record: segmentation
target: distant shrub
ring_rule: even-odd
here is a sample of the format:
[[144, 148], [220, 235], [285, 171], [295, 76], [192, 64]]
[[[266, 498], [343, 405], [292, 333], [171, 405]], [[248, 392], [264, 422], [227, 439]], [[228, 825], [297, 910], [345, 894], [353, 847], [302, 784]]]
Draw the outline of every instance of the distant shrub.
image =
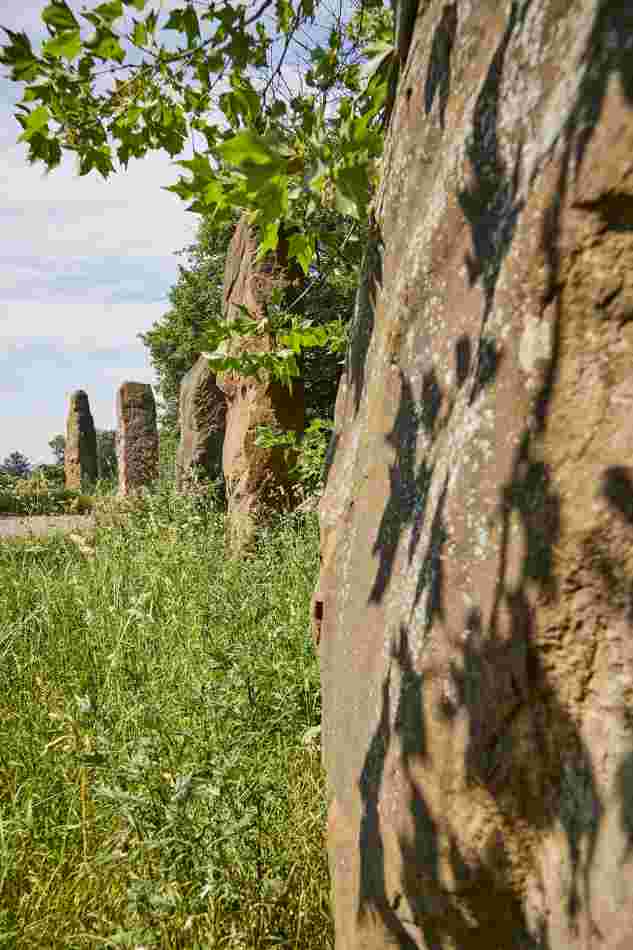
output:
[[16, 515], [37, 515], [79, 513], [86, 513], [92, 510], [93, 504], [92, 497], [81, 492], [60, 487], [58, 482], [50, 481], [43, 472], [39, 471], [27, 479], [0, 473], [0, 513]]

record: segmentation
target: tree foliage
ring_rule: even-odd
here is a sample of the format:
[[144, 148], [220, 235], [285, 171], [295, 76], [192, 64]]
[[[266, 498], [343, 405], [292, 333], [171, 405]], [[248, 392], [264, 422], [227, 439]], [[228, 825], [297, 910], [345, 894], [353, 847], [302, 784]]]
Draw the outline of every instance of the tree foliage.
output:
[[29, 474], [31, 470], [31, 464], [27, 457], [17, 450], [8, 455], [4, 460], [0, 469], [5, 474], [17, 478], [26, 478]]
[[[251, 210], [263, 233], [262, 253], [276, 245], [280, 223], [295, 222], [303, 225], [292, 252], [306, 271], [314, 254], [313, 218], [321, 206], [334, 208], [341, 214], [361, 219], [366, 215], [371, 189], [372, 164], [382, 151], [382, 118], [393, 64], [390, 15], [377, 0], [366, 0], [360, 10], [313, 0], [266, 0], [260, 3], [188, 2], [166, 13], [143, 0], [109, 0], [76, 15], [65, 0], [52, 0], [41, 13], [49, 37], [36, 52], [26, 34], [5, 30], [9, 39], [0, 56], [14, 80], [27, 84], [17, 115], [31, 161], [41, 160], [51, 169], [59, 163], [63, 149], [77, 153], [80, 175], [95, 168], [104, 176], [153, 149], [164, 149], [173, 157], [181, 154], [190, 136], [203, 145], [191, 158], [177, 162], [187, 173], [171, 189], [190, 202], [193, 210], [209, 213], [217, 220], [230, 218], [237, 208]], [[361, 68], [365, 48], [375, 55], [364, 83]]]
[[[347, 268], [358, 267], [360, 242], [343, 244], [339, 228], [330, 227], [333, 214], [353, 233], [366, 224], [382, 146], [386, 104], [397, 67], [393, 45], [391, 12], [378, 0], [363, 0], [362, 6], [330, 5], [329, 0], [251, 0], [244, 3], [185, 0], [184, 5], [166, 12], [143, 0], [110, 0], [76, 14], [64, 0], [51, 0], [41, 15], [49, 36], [37, 51], [26, 34], [9, 30], [0, 57], [13, 79], [26, 85], [17, 116], [30, 161], [41, 161], [50, 169], [59, 164], [64, 150], [76, 153], [80, 176], [95, 169], [104, 177], [151, 150], [163, 149], [175, 158], [191, 145], [192, 155], [176, 162], [184, 172], [170, 188], [217, 229], [232, 222], [245, 209], [258, 231], [261, 255], [276, 248], [281, 232], [292, 233], [290, 255], [311, 279], [320, 252], [335, 259], [344, 245], [348, 249], [340, 264]], [[315, 345], [314, 329], [291, 319], [270, 370], [282, 378], [292, 377], [303, 349]], [[222, 338], [223, 328], [215, 326], [215, 342]], [[185, 297], [184, 282], [177, 291]]]
[[184, 257], [185, 263], [180, 265], [177, 282], [169, 292], [170, 308], [155, 322], [150, 330], [138, 336], [149, 350], [151, 361], [158, 377], [158, 391], [162, 405], [161, 432], [176, 434], [180, 381], [209, 344], [208, 335], [211, 327], [221, 318], [223, 280], [226, 252], [232, 233], [232, 223], [214, 228], [207, 218], [202, 218], [197, 233], [195, 242], [178, 253]]
[[55, 459], [55, 463], [58, 465], [64, 465], [65, 457], [65, 444], [66, 440], [64, 434], [57, 434], [50, 440], [48, 444]]
[[[116, 430], [105, 430], [97, 429], [96, 434], [98, 469], [99, 478], [106, 479], [114, 478], [117, 473]], [[62, 434], [57, 434], [50, 440], [48, 444], [55, 458], [55, 466], [45, 466], [46, 469], [63, 468], [65, 456], [66, 437]]]
[[106, 430], [96, 429], [96, 436], [97, 448], [98, 474], [99, 478], [109, 480], [116, 477], [118, 470], [118, 466], [116, 448], [116, 437], [117, 435], [115, 430]]

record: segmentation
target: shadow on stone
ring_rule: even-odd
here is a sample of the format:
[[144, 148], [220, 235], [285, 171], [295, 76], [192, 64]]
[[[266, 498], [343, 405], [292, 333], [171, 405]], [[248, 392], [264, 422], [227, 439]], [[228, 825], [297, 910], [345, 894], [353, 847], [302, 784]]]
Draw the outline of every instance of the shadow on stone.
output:
[[[509, 825], [530, 830], [543, 832], [563, 828], [572, 872], [565, 909], [572, 930], [581, 905], [591, 915], [590, 875], [603, 812], [589, 751], [577, 724], [561, 701], [536, 641], [534, 610], [527, 590], [536, 590], [540, 604], [556, 603], [562, 598], [554, 568], [554, 550], [561, 533], [560, 499], [548, 468], [538, 453], [538, 441], [545, 431], [560, 358], [560, 310], [557, 305], [550, 360], [535, 398], [535, 413], [518, 444], [510, 477], [500, 488], [501, 539], [494, 602], [486, 625], [478, 609], [467, 610], [456, 663], [451, 666], [452, 695], [439, 708], [446, 720], [466, 719], [468, 732], [465, 767], [467, 782], [487, 789]], [[485, 866], [462, 852], [455, 838], [441, 857], [456, 885], [449, 891], [440, 867], [440, 830], [419, 783], [419, 768], [427, 758], [427, 735], [433, 726], [425, 720], [424, 674], [417, 671], [406, 625], [401, 623], [398, 640], [392, 639], [378, 723], [368, 748], [359, 785], [363, 811], [358, 845], [361, 869], [357, 917], [378, 916], [397, 947], [420, 947], [419, 934], [428, 950], [441, 950], [451, 938], [451, 945], [488, 950], [492, 947], [545, 950], [550, 946], [547, 916], [528, 922], [518, 892], [512, 888], [512, 859], [501, 837], [490, 843]], [[462, 335], [454, 348], [458, 388], [473, 374], [471, 401], [494, 376], [498, 366], [497, 347], [485, 335], [486, 320], [492, 309], [501, 263], [509, 251], [523, 202], [518, 196], [520, 153], [510, 174], [499, 157], [496, 141], [497, 107], [505, 55], [531, 4], [514, 0], [506, 28], [478, 98], [468, 155], [476, 178], [472, 186], [457, 197], [472, 230], [474, 252], [467, 263], [471, 282], [482, 278], [485, 306], [475, 368], [470, 338]], [[414, 550], [420, 543], [422, 523], [432, 520], [414, 603], [429, 589], [427, 627], [442, 616], [447, 592], [442, 568], [443, 512], [448, 483], [432, 494], [433, 464], [418, 461], [419, 427], [432, 434], [434, 407], [421, 412], [409, 381], [401, 370], [401, 398], [394, 426], [387, 438], [396, 455], [389, 474], [390, 490], [373, 551], [379, 561], [368, 603], [382, 602], [392, 580], [394, 561], [404, 530], [411, 528]], [[600, 115], [610, 76], [618, 72], [625, 95], [633, 102], [632, 40], [633, 8], [629, 3], [603, 1], [598, 10], [585, 55], [588, 66], [565, 130], [564, 156], [558, 190], [544, 216], [543, 238], [549, 274], [548, 300], [554, 300], [560, 281], [560, 220], [572, 164], [579, 168]], [[408, 796], [413, 833], [410, 839], [400, 838], [402, 892], [395, 900], [387, 895], [381, 791], [385, 778], [385, 763], [396, 740], [398, 762], [409, 785]], [[627, 467], [608, 468], [600, 492], [626, 524], [633, 525], [633, 479]], [[621, 823], [631, 852], [633, 845], [633, 752], [619, 767], [616, 785], [621, 801]], [[511, 525], [520, 524], [525, 544], [519, 575], [510, 572]], [[629, 230], [630, 218], [609, 202], [603, 213], [620, 229]], [[601, 568], [614, 589], [623, 589], [613, 565]], [[432, 79], [426, 101], [429, 112], [435, 92]], [[440, 402], [431, 380], [431, 404]], [[601, 938], [590, 918], [594, 939]], [[401, 683], [394, 701], [394, 682]]]
[[451, 3], [444, 6], [441, 19], [434, 33], [424, 92], [424, 106], [426, 115], [430, 115], [436, 95], [439, 97], [439, 118], [441, 129], [445, 128], [445, 115], [450, 95], [451, 85], [451, 58], [457, 27], [457, 3]]

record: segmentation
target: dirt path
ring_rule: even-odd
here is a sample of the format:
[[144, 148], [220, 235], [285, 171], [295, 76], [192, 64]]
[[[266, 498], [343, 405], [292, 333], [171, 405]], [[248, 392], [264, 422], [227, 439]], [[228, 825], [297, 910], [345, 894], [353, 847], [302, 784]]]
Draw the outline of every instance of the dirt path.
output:
[[75, 530], [90, 530], [94, 525], [94, 518], [90, 515], [49, 515], [21, 516], [1, 515], [0, 520], [0, 538], [27, 537], [41, 537], [60, 531], [64, 533]]

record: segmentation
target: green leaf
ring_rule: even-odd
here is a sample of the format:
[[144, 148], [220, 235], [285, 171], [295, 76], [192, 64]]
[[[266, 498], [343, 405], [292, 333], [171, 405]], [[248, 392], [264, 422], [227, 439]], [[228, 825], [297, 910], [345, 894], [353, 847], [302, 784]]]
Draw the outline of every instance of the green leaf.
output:
[[370, 189], [366, 165], [357, 165], [341, 169], [337, 172], [335, 200], [337, 208], [344, 214], [349, 215], [358, 219], [365, 216], [369, 199]]
[[146, 4], [146, 0], [123, 0], [125, 6], [130, 6], [134, 7], [137, 11], [142, 12]]
[[70, 30], [79, 30], [79, 24], [75, 18], [69, 6], [62, 0], [53, 0], [43, 11], [41, 15], [43, 21], [55, 32]]
[[270, 251], [274, 251], [277, 246], [279, 238], [279, 226], [280, 222], [276, 220], [267, 223], [263, 230], [256, 259], [261, 260]]
[[85, 44], [92, 52], [95, 57], [105, 60], [112, 59], [121, 63], [125, 60], [125, 53], [119, 42], [117, 36], [110, 30], [106, 28], [101, 28], [97, 30], [95, 37]]
[[289, 238], [288, 257], [297, 259], [305, 274], [308, 273], [309, 266], [313, 259], [315, 251], [315, 234], [307, 234], [293, 233]]
[[285, 162], [282, 156], [272, 148], [269, 142], [262, 136], [248, 128], [229, 139], [219, 146], [218, 150], [224, 160], [230, 164], [238, 166], [248, 163], [263, 165], [272, 165], [278, 167], [283, 167]]
[[197, 15], [193, 6], [187, 6], [187, 7], [184, 13], [183, 22], [189, 46], [193, 45], [196, 39], [198, 39], [200, 35], [200, 28]]
[[200, 36], [200, 29], [198, 19], [195, 10], [192, 5], [186, 7], [172, 10], [164, 29], [173, 30], [183, 33], [186, 33], [189, 46], [193, 45], [194, 41]]
[[280, 99], [274, 102], [270, 110], [270, 114], [272, 118], [279, 118], [286, 115], [287, 109], [285, 102]]
[[19, 137], [19, 141], [28, 141], [45, 127], [46, 127], [50, 117], [49, 109], [46, 106], [42, 105], [30, 112], [26, 117], [19, 117], [24, 128], [23, 134]]
[[210, 205], [219, 205], [223, 203], [224, 197], [224, 190], [221, 184], [216, 180], [212, 180], [206, 187], [204, 191], [204, 201]]
[[288, 34], [293, 18], [293, 9], [289, 0], [277, 0], [276, 5], [276, 9], [277, 23], [279, 28], [284, 34]]
[[379, 42], [367, 47], [362, 51], [364, 57], [369, 57], [360, 70], [360, 78], [363, 83], [367, 84], [374, 74], [378, 72], [385, 61], [396, 57], [396, 50], [393, 44]]
[[51, 39], [43, 43], [42, 49], [44, 53], [52, 56], [56, 58], [64, 58], [72, 61], [80, 54], [82, 47], [79, 30], [61, 32]]
[[215, 174], [208, 157], [197, 154], [193, 159], [176, 161], [175, 163], [191, 172], [194, 180], [203, 184], [207, 184], [214, 180]]
[[183, 8], [178, 8], [171, 11], [168, 20], [162, 29], [184, 32], [182, 21], [184, 12], [185, 12]]
[[141, 21], [134, 20], [134, 27], [131, 35], [131, 39], [134, 44], [141, 47], [146, 44], [148, 37], [148, 33], [146, 25]]
[[117, 129], [122, 130], [132, 128], [137, 122], [143, 111], [140, 106], [130, 106], [117, 121]]
[[98, 15], [108, 26], [111, 26], [114, 21], [123, 15], [123, 7], [122, 0], [108, 0], [95, 8], [94, 13]]
[[95, 167], [105, 180], [113, 169], [109, 147], [106, 145], [99, 148], [89, 148], [80, 156], [79, 175], [83, 177]]
[[210, 52], [206, 58], [206, 64], [211, 72], [221, 72], [224, 66], [224, 58], [221, 52], [217, 51], [218, 52]]
[[350, 198], [344, 191], [337, 187], [334, 196], [336, 210], [343, 215], [358, 218], [358, 209], [355, 201]]
[[153, 36], [155, 31], [158, 19], [156, 12], [152, 9], [146, 18], [145, 23], [149, 35]]
[[32, 82], [40, 72], [38, 61], [33, 53], [30, 42], [26, 34], [14, 32], [6, 28], [1, 27], [11, 41], [9, 45], [2, 48], [0, 54], [0, 62], [11, 68], [11, 79], [15, 81]]

